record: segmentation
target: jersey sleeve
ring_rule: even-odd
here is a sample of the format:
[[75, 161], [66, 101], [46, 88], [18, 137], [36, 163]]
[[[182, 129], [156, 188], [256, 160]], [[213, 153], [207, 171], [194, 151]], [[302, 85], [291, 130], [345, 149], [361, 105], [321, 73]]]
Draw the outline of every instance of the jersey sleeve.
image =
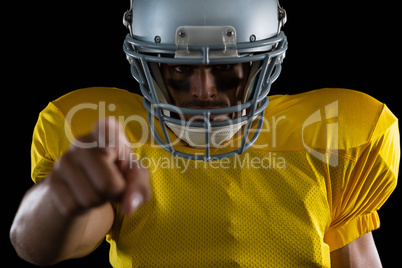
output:
[[338, 190], [332, 191], [335, 192], [332, 203], [332, 218], [330, 226], [324, 236], [324, 240], [330, 247], [331, 251], [339, 249], [365, 234], [380, 227], [380, 220], [377, 212], [391, 194], [396, 187], [399, 167], [400, 155], [400, 140], [398, 126], [398, 122], [395, 116], [388, 109], [385, 104], [376, 126], [370, 138], [370, 141], [361, 148], [361, 152], [353, 165], [345, 168], [344, 174], [337, 186]]
[[66, 152], [70, 146], [70, 141], [73, 136], [70, 126], [66, 125], [64, 117], [53, 103], [49, 103], [47, 107], [40, 113], [34, 129], [31, 150], [31, 176], [33, 181], [37, 183], [44, 179], [51, 171], [55, 162], [56, 162], [58, 158]]

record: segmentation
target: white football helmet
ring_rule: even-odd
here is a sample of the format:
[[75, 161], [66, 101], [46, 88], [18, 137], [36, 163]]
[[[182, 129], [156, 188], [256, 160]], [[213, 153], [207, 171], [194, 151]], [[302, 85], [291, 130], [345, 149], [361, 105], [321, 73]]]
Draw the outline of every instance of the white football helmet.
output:
[[[131, 0], [131, 8], [124, 14], [123, 21], [130, 31], [124, 42], [124, 50], [130, 63], [133, 77], [138, 81], [143, 97], [144, 106], [147, 110], [152, 134], [160, 146], [174, 155], [190, 159], [207, 161], [229, 157], [242, 153], [253, 145], [261, 131], [265, 109], [269, 101], [267, 96], [274, 81], [278, 78], [287, 46], [287, 39], [281, 29], [286, 22], [286, 13], [277, 0], [163, 0]], [[159, 64], [163, 63], [179, 65], [220, 65], [240, 63], [251, 62], [251, 67], [242, 102], [235, 106], [217, 109], [190, 109], [172, 105], [159, 69]], [[178, 150], [172, 143], [169, 137], [167, 128], [191, 147], [202, 148], [199, 153], [189, 154]], [[243, 136], [239, 146], [224, 153], [211, 154], [211, 148], [223, 147], [240, 130]], [[229, 114], [236, 113], [240, 115], [236, 118], [220, 121], [209, 120], [211, 116]], [[195, 121], [186, 121], [184, 117], [176, 115], [194, 115], [198, 118], [203, 118], [203, 122]], [[258, 120], [257, 130], [249, 137], [252, 122]], [[163, 132], [163, 138], [158, 135], [154, 124], [160, 124]]]

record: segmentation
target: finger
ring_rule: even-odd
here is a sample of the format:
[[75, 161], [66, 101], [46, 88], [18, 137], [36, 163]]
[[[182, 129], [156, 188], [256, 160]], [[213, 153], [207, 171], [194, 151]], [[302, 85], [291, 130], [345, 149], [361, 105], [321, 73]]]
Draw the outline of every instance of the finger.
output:
[[95, 148], [80, 151], [80, 153], [76, 155], [77, 161], [81, 163], [82, 170], [85, 174], [92, 186], [96, 191], [100, 195], [108, 199], [109, 200], [118, 201], [123, 193], [125, 188], [126, 183], [122, 173], [116, 165], [112, 158], [109, 157], [99, 150]]
[[127, 170], [125, 180], [126, 178], [126, 189], [123, 196], [122, 200], [122, 204], [123, 212], [127, 215], [133, 214], [138, 208], [149, 200], [151, 196], [152, 192], [150, 183], [150, 179], [148, 170], [139, 164], [138, 165], [134, 164]]
[[99, 120], [94, 129], [93, 133], [93, 137], [97, 142], [99, 148], [104, 150], [114, 161], [120, 160], [124, 160], [128, 159], [129, 153], [129, 143], [126, 137], [123, 129], [119, 122], [110, 117]]
[[70, 216], [80, 212], [79, 211], [76, 201], [70, 191], [70, 190], [61, 178], [63, 175], [58, 172], [52, 172], [47, 178], [50, 188], [51, 186], [52, 191], [50, 192], [52, 196], [52, 201], [54, 205], [61, 215], [66, 216]]
[[67, 186], [72, 194], [74, 195], [75, 199], [79, 205], [83, 210], [94, 207], [100, 205], [106, 201], [104, 197], [97, 192], [89, 180], [87, 176], [80, 165], [82, 163], [78, 163], [72, 154], [68, 151], [63, 157], [60, 162], [62, 162], [63, 170], [63, 174], [64, 182]]
[[89, 179], [89, 180], [98, 193], [114, 201], [119, 199], [124, 190], [125, 182], [122, 173], [116, 163], [118, 163], [121, 154], [128, 154], [128, 150], [125, 148], [128, 143], [126, 138], [120, 125], [117, 121], [112, 118], [106, 118], [101, 120], [96, 124], [92, 133], [88, 135], [79, 138], [80, 143], [76, 144], [93, 144], [97, 145], [90, 148], [82, 148], [78, 146], [73, 146], [72, 149], [83, 171]]

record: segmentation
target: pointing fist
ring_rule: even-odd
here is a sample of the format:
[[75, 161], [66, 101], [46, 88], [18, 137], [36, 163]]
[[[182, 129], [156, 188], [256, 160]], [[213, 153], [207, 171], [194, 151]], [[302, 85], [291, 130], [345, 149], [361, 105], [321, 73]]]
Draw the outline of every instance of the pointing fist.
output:
[[[129, 165], [131, 148], [122, 128], [118, 122], [111, 118], [107, 118], [99, 121], [93, 131], [88, 135], [78, 138], [77, 142], [73, 142], [69, 151], [63, 155], [60, 159], [54, 166], [53, 170], [49, 176], [50, 184], [54, 198], [55, 205], [62, 214], [67, 215], [84, 213], [88, 210], [101, 205], [107, 202], [118, 202], [122, 204], [124, 214], [132, 214], [139, 206], [148, 201], [151, 195], [151, 190], [148, 170], [138, 165]], [[87, 144], [91, 143], [97, 145], [90, 148], [85, 148], [79, 144]]]

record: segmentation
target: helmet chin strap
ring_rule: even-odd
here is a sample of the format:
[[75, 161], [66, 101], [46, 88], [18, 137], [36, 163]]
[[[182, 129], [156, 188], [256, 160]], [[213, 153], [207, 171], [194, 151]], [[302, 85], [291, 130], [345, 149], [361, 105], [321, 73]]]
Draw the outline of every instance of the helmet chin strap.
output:
[[[164, 122], [174, 134], [190, 146], [196, 148], [205, 148], [206, 144], [206, 129], [202, 127], [191, 127], [183, 122], [183, 124], [179, 125], [168, 122]], [[233, 137], [248, 121], [244, 121], [242, 122], [220, 127], [211, 127], [209, 133], [210, 147], [219, 148], [223, 143], [232, 139]], [[170, 99], [157, 63], [150, 63], [150, 67], [153, 75], [153, 84], [159, 101], [163, 103], [170, 103]], [[261, 69], [259, 62], [254, 62], [251, 67], [249, 77], [245, 87], [245, 91], [243, 97], [243, 103], [247, 102], [254, 91], [255, 81]], [[164, 115], [170, 117], [170, 111], [166, 110], [162, 110]], [[242, 116], [246, 115], [246, 109], [241, 112]], [[252, 120], [256, 120], [255, 116]]]
[[251, 66], [248, 80], [245, 86], [245, 91], [243, 97], [243, 103], [249, 101], [250, 97], [252, 94], [255, 88], [255, 82], [258, 75], [262, 68], [260, 66], [260, 62], [253, 62]]
[[[150, 67], [150, 70], [152, 74], [153, 79], [153, 83], [158, 99], [160, 102], [170, 104], [171, 102], [169, 95], [162, 77], [158, 63], [149, 63]], [[170, 113], [169, 115], [166, 116], [170, 116]]]

